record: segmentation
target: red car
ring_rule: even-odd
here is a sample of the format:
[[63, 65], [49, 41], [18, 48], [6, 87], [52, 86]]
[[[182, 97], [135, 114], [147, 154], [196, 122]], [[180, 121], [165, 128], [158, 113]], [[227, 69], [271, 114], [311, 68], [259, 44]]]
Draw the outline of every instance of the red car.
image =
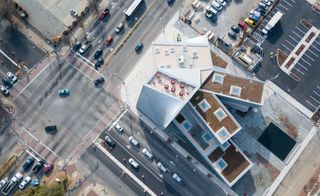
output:
[[53, 168], [55, 166], [51, 163], [47, 163], [49, 164], [45, 164], [44, 169], [44, 173], [46, 174], [49, 173]]
[[239, 27], [242, 28], [245, 32], [248, 28], [248, 27], [244, 22], [240, 21], [238, 24]]
[[109, 9], [106, 8], [105, 10], [100, 13], [99, 18], [101, 20], [103, 20], [108, 14], [109, 16]]
[[104, 42], [105, 45], [108, 46], [112, 43], [113, 39], [113, 37], [112, 36], [108, 36], [106, 40]]

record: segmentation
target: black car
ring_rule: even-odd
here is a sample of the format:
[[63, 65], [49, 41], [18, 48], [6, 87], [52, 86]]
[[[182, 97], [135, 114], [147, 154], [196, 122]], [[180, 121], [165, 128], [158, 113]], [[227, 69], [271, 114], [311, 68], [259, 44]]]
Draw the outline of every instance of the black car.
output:
[[173, 4], [175, 0], [167, 0], [168, 5], [172, 5]]
[[232, 30], [231, 29], [228, 33], [228, 36], [233, 39], [236, 40], [237, 38], [237, 34]]
[[34, 162], [34, 158], [33, 157], [29, 157], [25, 162], [22, 167], [23, 167], [23, 170], [26, 171], [27, 171]]
[[105, 61], [101, 58], [99, 58], [95, 64], [95, 69], [99, 70], [97, 69], [101, 68], [101, 66], [104, 62]]
[[106, 143], [110, 146], [113, 147], [115, 144], [114, 140], [111, 139], [111, 137], [107, 136], [105, 138]]
[[140, 52], [143, 48], [143, 43], [139, 42], [139, 44], [138, 42], [135, 48], [135, 50], [137, 53]]
[[75, 52], [79, 50], [81, 46], [81, 42], [77, 41], [79, 42], [77, 42], [73, 45], [72, 50]]
[[95, 80], [94, 81], [95, 86], [99, 86], [99, 85], [104, 83], [105, 80], [104, 77], [100, 77], [102, 78], [99, 78]]
[[45, 163], [43, 160], [40, 160], [33, 168], [32, 170], [34, 174], [35, 173], [36, 173], [40, 171], [43, 167]]
[[94, 57], [94, 59], [98, 59], [102, 54], [102, 49], [100, 48], [95, 52]]
[[55, 125], [49, 125], [51, 126], [46, 126], [45, 129], [46, 132], [56, 132], [57, 130], [57, 126]]
[[235, 33], [239, 33], [240, 32], [240, 28], [238, 26], [234, 25], [231, 27], [231, 30], [235, 32]]

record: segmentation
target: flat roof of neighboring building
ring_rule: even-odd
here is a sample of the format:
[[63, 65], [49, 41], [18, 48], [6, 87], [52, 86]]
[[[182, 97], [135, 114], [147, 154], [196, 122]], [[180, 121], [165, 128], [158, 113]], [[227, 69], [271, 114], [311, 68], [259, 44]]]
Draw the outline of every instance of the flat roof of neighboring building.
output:
[[243, 153], [238, 149], [236, 147], [232, 142], [229, 142], [229, 147], [223, 151], [220, 147], [216, 148], [208, 157], [211, 162], [215, 165], [216, 170], [223, 178], [231, 186], [243, 175], [251, 168], [252, 164], [249, 160], [244, 153]]
[[216, 138], [222, 143], [228, 140], [233, 135], [241, 129], [241, 127], [228, 111], [218, 99], [215, 94], [204, 92], [200, 90], [195, 93], [195, 94], [190, 101], [202, 118], [206, 123], [212, 131]]
[[220, 95], [231, 97], [235, 97], [243, 100], [248, 101], [259, 104], [263, 103], [262, 102], [263, 90], [264, 86], [264, 82], [252, 79], [245, 78], [221, 72], [214, 71], [209, 77], [203, 84], [201, 88], [214, 93]]

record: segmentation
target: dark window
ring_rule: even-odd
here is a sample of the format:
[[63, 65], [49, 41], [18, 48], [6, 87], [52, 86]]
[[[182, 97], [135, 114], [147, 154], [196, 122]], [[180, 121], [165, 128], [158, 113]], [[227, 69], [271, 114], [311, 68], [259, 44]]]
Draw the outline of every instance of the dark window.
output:
[[176, 121], [181, 124], [185, 119], [182, 114], [178, 114], [177, 118], [176, 116]]

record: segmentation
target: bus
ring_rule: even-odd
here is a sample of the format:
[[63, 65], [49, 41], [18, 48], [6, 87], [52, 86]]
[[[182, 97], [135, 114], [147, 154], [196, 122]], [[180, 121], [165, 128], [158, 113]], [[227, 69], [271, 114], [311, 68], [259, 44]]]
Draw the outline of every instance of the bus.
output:
[[130, 19], [138, 9], [142, 3], [144, 1], [142, 0], [134, 0], [134, 1], [129, 8], [125, 11], [125, 15], [127, 19]]

